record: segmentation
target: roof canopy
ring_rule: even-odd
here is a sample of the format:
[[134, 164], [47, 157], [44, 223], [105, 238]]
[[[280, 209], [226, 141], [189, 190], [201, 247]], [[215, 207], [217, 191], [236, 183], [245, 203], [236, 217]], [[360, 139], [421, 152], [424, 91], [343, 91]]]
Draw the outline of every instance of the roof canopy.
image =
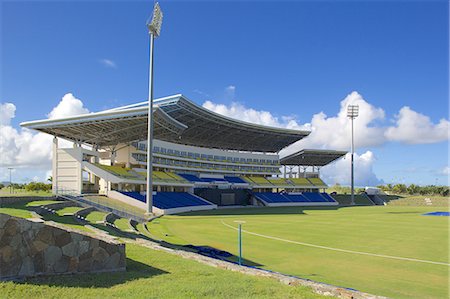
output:
[[[271, 127], [253, 124], [226, 117], [199, 106], [180, 95], [154, 100], [154, 138], [170, 142], [203, 147], [246, 151], [269, 152], [277, 152], [289, 145], [307, 136], [310, 132]], [[49, 119], [22, 123], [21, 126], [79, 142], [101, 146], [115, 145], [120, 143], [147, 139], [148, 102], [135, 104], [104, 111], [60, 119]]]
[[344, 151], [326, 150], [309, 149], [304, 149], [302, 150], [282, 158], [280, 160], [281, 165], [309, 166], [323, 166], [328, 164], [338, 159], [343, 156], [348, 152]]

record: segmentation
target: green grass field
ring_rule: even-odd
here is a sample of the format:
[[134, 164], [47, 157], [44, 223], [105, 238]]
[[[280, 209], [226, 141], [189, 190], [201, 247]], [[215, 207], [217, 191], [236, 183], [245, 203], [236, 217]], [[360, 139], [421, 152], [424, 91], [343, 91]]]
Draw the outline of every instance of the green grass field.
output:
[[120, 273], [88, 274], [82, 275], [63, 275], [30, 279], [22, 283], [8, 282], [0, 282], [0, 298], [171, 298], [309, 298], [331, 298], [314, 294], [310, 288], [284, 285], [273, 279], [251, 276], [212, 267], [163, 252], [153, 250], [127, 243], [126, 247], [127, 261], [127, 271]]
[[[237, 256], [237, 241], [236, 220], [244, 220], [243, 253], [246, 262], [267, 269], [340, 286], [348, 287], [375, 294], [398, 298], [448, 298], [449, 248], [449, 217], [423, 216], [421, 214], [432, 211], [448, 211], [448, 207], [374, 206], [335, 209], [331, 208], [257, 208], [220, 210], [190, 213], [163, 217], [155, 220], [148, 226], [151, 234], [172, 243], [183, 244], [205, 245], [228, 251]], [[406, 260], [402, 258], [416, 259], [421, 261]]]
[[[310, 288], [295, 286], [287, 286], [273, 279], [246, 275], [205, 265], [191, 260], [184, 259], [178, 256], [128, 243], [126, 244], [127, 264], [127, 272], [115, 273], [72, 275], [60, 275], [47, 277], [31, 278], [23, 282], [0, 282], [0, 298], [197, 298], [201, 297], [210, 298], [331, 298], [314, 294]], [[66, 213], [74, 212], [74, 206], [58, 210], [56, 214], [46, 214], [44, 218], [79, 230], [90, 231], [89, 229], [74, 221], [71, 216], [61, 216]], [[4, 208], [0, 208], [0, 212], [26, 218], [31, 216], [29, 209], [33, 206], [40, 206], [38, 201], [26, 203], [16, 203]], [[87, 216], [93, 221], [92, 225], [105, 231], [111, 231], [114, 236], [115, 231], [94, 222], [104, 219], [105, 213], [94, 211]], [[128, 221], [124, 219], [118, 219], [120, 224], [128, 229]], [[143, 230], [143, 223], [138, 226]]]

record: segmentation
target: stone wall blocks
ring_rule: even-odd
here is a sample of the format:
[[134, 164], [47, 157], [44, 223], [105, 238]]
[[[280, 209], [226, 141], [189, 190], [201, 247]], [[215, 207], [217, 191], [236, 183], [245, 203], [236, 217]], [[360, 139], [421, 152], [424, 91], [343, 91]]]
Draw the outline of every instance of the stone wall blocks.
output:
[[49, 222], [44, 223], [34, 222], [30, 220], [0, 214], [0, 259], [0, 279], [13, 279], [41, 275], [49, 275], [63, 273], [81, 273], [115, 271], [124, 271], [126, 266], [125, 245], [111, 238], [104, 237], [96, 238], [91, 235], [77, 232], [60, 224]]
[[11, 217], [11, 216], [4, 214], [0, 214], [0, 229], [3, 229], [6, 223]]

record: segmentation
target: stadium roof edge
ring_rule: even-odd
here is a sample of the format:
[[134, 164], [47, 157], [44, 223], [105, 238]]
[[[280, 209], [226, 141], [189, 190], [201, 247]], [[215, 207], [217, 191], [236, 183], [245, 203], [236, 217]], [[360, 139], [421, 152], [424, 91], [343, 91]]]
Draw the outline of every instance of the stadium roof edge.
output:
[[324, 166], [342, 157], [347, 154], [347, 151], [343, 151], [323, 149], [303, 149], [298, 151], [284, 157], [280, 158], [280, 164], [283, 165], [306, 166]]
[[[181, 94], [177, 94], [154, 100], [155, 129], [155, 138], [171, 142], [197, 146], [223, 149], [264, 152], [277, 152], [289, 145], [309, 135], [311, 131], [305, 131], [266, 126], [247, 122], [221, 115], [205, 108], [191, 101]], [[115, 142], [127, 142], [135, 140], [144, 140], [146, 136], [146, 124], [148, 105], [148, 101], [133, 104], [97, 112], [56, 119], [48, 119], [24, 122], [19, 125], [57, 136], [85, 143], [100, 145], [111, 145]], [[104, 134], [109, 138], [103, 138]]]

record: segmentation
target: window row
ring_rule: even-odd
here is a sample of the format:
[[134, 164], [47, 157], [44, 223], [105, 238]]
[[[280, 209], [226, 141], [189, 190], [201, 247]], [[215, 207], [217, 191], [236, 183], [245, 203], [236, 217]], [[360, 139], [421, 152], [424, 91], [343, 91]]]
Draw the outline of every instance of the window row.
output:
[[[171, 149], [163, 148], [164, 147], [153, 146], [153, 153], [160, 153], [160, 154], [177, 156], [187, 158], [201, 160], [216, 161], [234, 163], [258, 164], [269, 165], [279, 165], [277, 160], [266, 159], [246, 158], [232, 157], [213, 155], [196, 153]], [[140, 143], [135, 142], [132, 145], [139, 150], [146, 151], [147, 147], [145, 143]]]

